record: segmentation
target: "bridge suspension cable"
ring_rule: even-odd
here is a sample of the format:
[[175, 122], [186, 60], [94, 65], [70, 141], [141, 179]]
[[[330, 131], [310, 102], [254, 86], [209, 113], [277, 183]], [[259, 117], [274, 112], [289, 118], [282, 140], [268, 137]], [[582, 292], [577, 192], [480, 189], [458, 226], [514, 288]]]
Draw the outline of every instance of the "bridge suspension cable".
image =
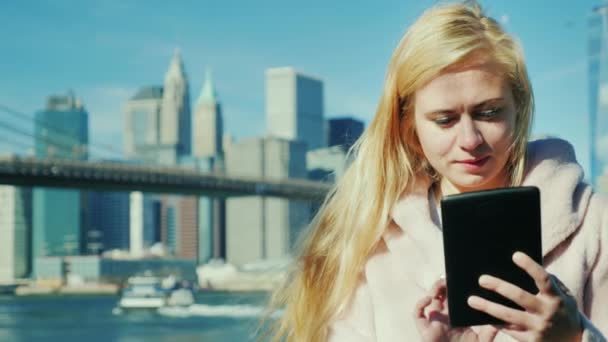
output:
[[[0, 111], [11, 115], [27, 122], [32, 122], [41, 126], [50, 131], [54, 132], [56, 136], [71, 139], [75, 139], [74, 135], [64, 129], [50, 123], [44, 120], [39, 119], [26, 114], [3, 104], [0, 104]], [[101, 144], [91, 144], [89, 141], [87, 144], [83, 144], [85, 148], [89, 151], [93, 148], [108, 152], [115, 157], [122, 158], [124, 153], [109, 145]], [[65, 143], [46, 138], [45, 141], [54, 145], [65, 145]], [[36, 134], [24, 133], [23, 130], [19, 130], [19, 134], [25, 134], [36, 139]], [[74, 147], [70, 145], [70, 151]]]

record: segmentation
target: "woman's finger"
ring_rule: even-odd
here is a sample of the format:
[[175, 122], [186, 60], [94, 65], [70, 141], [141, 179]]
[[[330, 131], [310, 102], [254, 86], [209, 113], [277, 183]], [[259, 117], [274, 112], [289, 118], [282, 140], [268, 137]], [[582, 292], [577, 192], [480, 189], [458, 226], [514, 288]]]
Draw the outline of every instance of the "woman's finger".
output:
[[446, 311], [445, 312], [443, 302], [437, 299], [433, 299], [431, 303], [426, 310], [426, 316], [430, 322], [439, 322], [445, 325], [449, 324], [449, 318]]
[[430, 324], [425, 315], [425, 310], [427, 306], [431, 303], [432, 299], [430, 296], [426, 296], [417, 302], [414, 312], [414, 317], [416, 324], [420, 330], [426, 328]]
[[475, 309], [486, 313], [492, 316], [502, 320], [509, 324], [527, 328], [534, 328], [534, 321], [529, 313], [511, 308], [503, 305], [492, 302], [477, 296], [470, 296], [467, 301], [470, 306]]
[[437, 299], [441, 299], [445, 298], [447, 289], [446, 281], [445, 278], [441, 278], [435, 282], [430, 291], [430, 296]]
[[418, 301], [415, 307], [414, 316], [416, 318], [426, 318], [424, 312], [427, 306], [432, 302], [432, 298], [429, 296], [425, 296], [425, 297]]
[[530, 312], [539, 312], [542, 304], [537, 297], [515, 285], [499, 278], [488, 275], [482, 275], [479, 279], [479, 283], [482, 287], [493, 291], [514, 302], [523, 308]]
[[426, 306], [425, 311], [425, 317], [431, 321], [436, 318], [438, 314], [442, 314], [443, 308], [442, 302], [438, 299], [432, 298], [432, 300], [430, 304]]
[[549, 275], [544, 268], [526, 254], [518, 251], [514, 253], [512, 258], [515, 264], [522, 269], [528, 273], [533, 279], [538, 289], [542, 293], [549, 293], [552, 291], [552, 287], [551, 280]]

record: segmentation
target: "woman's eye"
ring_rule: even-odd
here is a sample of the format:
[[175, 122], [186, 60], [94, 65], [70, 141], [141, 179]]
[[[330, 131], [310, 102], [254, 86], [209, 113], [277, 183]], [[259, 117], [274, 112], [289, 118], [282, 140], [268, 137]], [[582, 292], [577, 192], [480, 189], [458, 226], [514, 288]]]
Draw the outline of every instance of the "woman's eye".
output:
[[494, 108], [490, 109], [478, 112], [477, 115], [479, 117], [482, 119], [486, 119], [487, 120], [495, 118], [499, 115], [502, 110], [501, 108]]
[[453, 118], [449, 117], [438, 117], [433, 120], [437, 125], [442, 126], [447, 126], [451, 123], [453, 122]]

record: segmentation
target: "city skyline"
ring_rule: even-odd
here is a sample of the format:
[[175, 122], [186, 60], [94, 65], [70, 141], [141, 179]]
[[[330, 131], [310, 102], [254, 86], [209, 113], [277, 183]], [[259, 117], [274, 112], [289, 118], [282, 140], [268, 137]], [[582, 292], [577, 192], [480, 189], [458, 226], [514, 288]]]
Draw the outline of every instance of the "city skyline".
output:
[[[163, 74], [175, 48], [181, 49], [192, 94], [199, 94], [207, 67], [212, 70], [220, 99], [224, 107], [225, 131], [238, 139], [263, 135], [266, 125], [264, 117], [264, 70], [272, 67], [291, 66], [324, 80], [325, 113], [327, 118], [349, 115], [369, 123], [380, 93], [388, 59], [403, 31], [421, 11], [435, 1], [423, 1], [412, 4], [404, 2], [387, 2], [382, 6], [367, 4], [343, 6], [338, 2], [328, 7], [320, 2], [303, 5], [286, 5], [272, 0], [254, 4], [244, 2], [237, 7], [216, 3], [206, 8], [204, 4], [186, 3], [179, 7], [141, 6], [134, 2], [79, 4], [42, 2], [33, 7], [28, 2], [3, 6], [0, 16], [6, 22], [9, 29], [0, 34], [9, 43], [5, 58], [11, 62], [0, 68], [5, 76], [0, 82], [0, 103], [29, 114], [41, 108], [45, 96], [72, 88], [81, 97], [91, 117], [91, 144], [110, 145], [122, 151], [123, 106], [139, 87], [162, 84]], [[585, 170], [589, 171], [589, 124], [587, 58], [588, 33], [587, 20], [598, 1], [565, 2], [481, 1], [488, 13], [501, 21], [523, 43], [536, 96], [536, 118], [532, 134], [551, 134], [571, 141]], [[69, 24], [40, 27], [54, 16], [69, 19]], [[34, 58], [41, 49], [49, 52], [44, 59]], [[43, 14], [39, 23], [23, 19]], [[0, 147], [0, 153], [10, 152], [5, 147]], [[138, 17], [130, 15], [133, 10], [138, 10]], [[16, 35], [22, 39], [7, 39]], [[206, 11], [196, 9], [202, 5]]]

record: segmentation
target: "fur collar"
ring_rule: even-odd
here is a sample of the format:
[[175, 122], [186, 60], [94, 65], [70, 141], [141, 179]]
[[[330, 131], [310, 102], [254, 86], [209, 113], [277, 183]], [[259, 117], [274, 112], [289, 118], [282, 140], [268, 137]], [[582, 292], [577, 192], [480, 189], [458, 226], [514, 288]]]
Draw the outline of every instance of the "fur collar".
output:
[[[528, 155], [526, 173], [523, 185], [533, 185], [539, 188], [541, 196], [541, 209], [543, 252], [545, 256], [578, 229], [584, 217], [591, 193], [591, 187], [583, 182], [583, 170], [576, 161], [574, 150], [568, 142], [558, 139], [546, 139], [528, 143]], [[391, 217], [393, 222], [382, 237], [388, 248], [400, 261], [412, 255], [411, 246], [417, 249], [427, 271], [422, 272], [420, 281], [423, 287], [428, 288], [443, 272], [442, 234], [438, 222], [431, 216], [428, 197], [430, 181], [421, 180], [414, 186], [412, 191], [405, 194], [395, 203], [391, 211]], [[406, 240], [406, 235], [414, 244]]]

